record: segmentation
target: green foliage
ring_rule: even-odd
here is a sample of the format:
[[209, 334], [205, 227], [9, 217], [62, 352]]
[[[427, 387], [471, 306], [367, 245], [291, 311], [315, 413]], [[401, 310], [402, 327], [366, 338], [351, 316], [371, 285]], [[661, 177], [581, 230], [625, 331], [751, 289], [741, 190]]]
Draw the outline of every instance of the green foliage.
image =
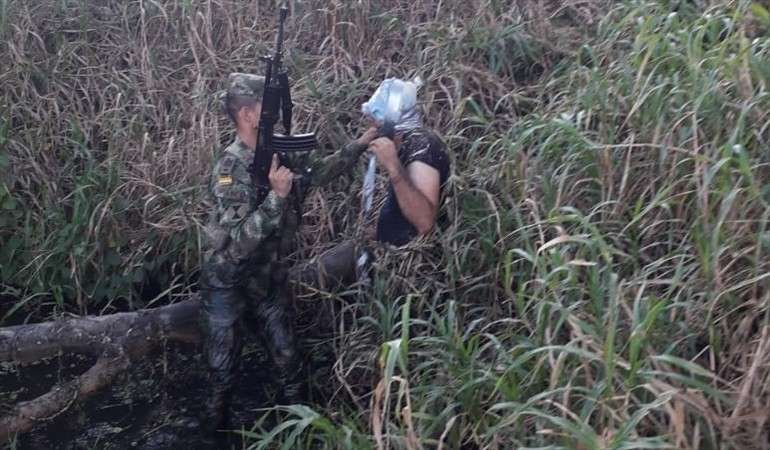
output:
[[[416, 275], [427, 269], [410, 259], [408, 270], [398, 267], [404, 256], [381, 262], [380, 280], [369, 310], [342, 348], [357, 348], [354, 358], [341, 354], [339, 364], [362, 364], [361, 342], [369, 342], [372, 355], [382, 346], [371, 414], [380, 417], [370, 431], [360, 421], [361, 437], [371, 436], [381, 448], [465, 448], [693, 448], [692, 427], [708, 424], [698, 448], [754, 448], [752, 433], [729, 432], [712, 421], [719, 410], [732, 411], [739, 402], [745, 413], [762, 403], [737, 398], [725, 380], [745, 373], [728, 364], [746, 364], [740, 356], [753, 329], [741, 328], [740, 339], [734, 336], [736, 322], [760, 325], [765, 307], [756, 302], [767, 289], [765, 250], [760, 244], [768, 212], [766, 190], [766, 114], [765, 37], [747, 39], [744, 23], [762, 15], [756, 5], [714, 5], [705, 12], [681, 3], [627, 2], [613, 8], [572, 56], [563, 58], [534, 85], [512, 92], [510, 96], [542, 98], [520, 121], [494, 115], [492, 101], [474, 94], [458, 104], [461, 120], [446, 122], [457, 174], [448, 205], [453, 225], [440, 235], [431, 269], [445, 273], [443, 280]], [[468, 43], [447, 42], [446, 54], [474, 57], [477, 48], [497, 48], [493, 32], [483, 29]], [[404, 343], [398, 336], [397, 313], [410, 291], [421, 295], [411, 299], [408, 362], [402, 363]], [[708, 407], [684, 407], [679, 417], [670, 414], [684, 387]], [[764, 372], [749, 387], [760, 392]], [[683, 428], [667, 428], [666, 423], [682, 422]], [[514, 21], [499, 27], [519, 27]], [[378, 400], [391, 403], [378, 409]]]
[[[359, 106], [383, 76], [423, 76], [426, 121], [445, 137], [454, 167], [442, 207], [447, 219], [429, 240], [379, 259], [373, 287], [314, 299], [335, 311], [331, 318], [318, 313], [317, 303], [306, 305], [335, 355], [334, 375], [317, 387], [313, 406], [274, 407], [250, 429], [240, 431], [249, 448], [486, 448], [632, 449], [637, 448], [760, 449], [768, 434], [755, 425], [767, 404], [767, 345], [770, 232], [768, 141], [770, 18], [763, 2], [677, 1], [506, 2], [502, 1], [396, 2], [294, 2], [289, 61], [296, 87], [298, 130], [317, 129], [331, 149], [359, 130]], [[253, 8], [234, 3], [146, 2], [144, 12], [106, 2], [133, 31], [92, 32], [107, 16], [83, 5], [73, 16], [40, 8], [70, 26], [40, 31], [48, 53], [34, 61], [8, 49], [14, 63], [1, 72], [16, 88], [2, 92], [10, 113], [0, 121], [0, 166], [11, 169], [0, 185], [0, 267], [5, 291], [19, 297], [7, 314], [54, 302], [59, 310], [106, 308], [113, 298], [138, 299], [137, 288], [152, 279], [167, 293], [185, 289], [198, 264], [199, 197], [215, 148], [229, 137], [209, 98], [229, 70], [253, 70], [253, 56], [270, 38], [273, 21], [268, 13], [251, 24]], [[317, 254], [322, 244], [356, 232], [357, 179], [335, 183], [307, 205], [299, 259]], [[0, 2], [0, 19], [26, 14], [15, 2]], [[41, 106], [41, 95], [56, 97], [59, 112]], [[124, 65], [132, 68], [120, 76], [104, 69]], [[58, 78], [46, 77], [48, 67], [58, 67]], [[79, 89], [88, 95], [76, 101], [69, 94]]]

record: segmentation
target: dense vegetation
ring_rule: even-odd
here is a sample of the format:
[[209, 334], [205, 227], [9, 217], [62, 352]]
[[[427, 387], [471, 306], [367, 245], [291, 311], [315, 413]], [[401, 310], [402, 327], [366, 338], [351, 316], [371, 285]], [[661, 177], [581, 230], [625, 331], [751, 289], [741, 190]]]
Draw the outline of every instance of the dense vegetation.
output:
[[[321, 346], [334, 351], [333, 377], [313, 380], [319, 393], [308, 406], [286, 408], [279, 428], [258, 423], [247, 435], [256, 448], [399, 448], [641, 448], [736, 449], [767, 448], [770, 401], [770, 228], [769, 140], [770, 14], [761, 1], [641, 1], [365, 0], [295, 2], [287, 32], [299, 130], [317, 129], [329, 152], [359, 131], [359, 107], [384, 76], [422, 76], [426, 121], [443, 134], [451, 152], [454, 173], [446, 190], [444, 225], [428, 240], [380, 260], [372, 288], [343, 295], [305, 293], [299, 306], [307, 353]], [[40, 319], [65, 312], [94, 313], [157, 305], [195, 291], [203, 182], [220, 146], [231, 138], [225, 119], [216, 112], [214, 96], [229, 71], [258, 71], [255, 57], [271, 46], [275, 17], [274, 2], [164, 0], [0, 2], [0, 168], [0, 265], [4, 320]], [[305, 206], [305, 225], [295, 259], [307, 258], [357, 231], [359, 174], [313, 194]]]

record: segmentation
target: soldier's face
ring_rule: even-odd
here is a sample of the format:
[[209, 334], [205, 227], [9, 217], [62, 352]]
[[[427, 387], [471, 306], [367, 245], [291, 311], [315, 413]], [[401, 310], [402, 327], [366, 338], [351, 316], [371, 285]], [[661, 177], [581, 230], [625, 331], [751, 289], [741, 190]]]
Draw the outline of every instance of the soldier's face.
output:
[[261, 112], [261, 103], [257, 102], [253, 107], [243, 107], [240, 112], [241, 119], [244, 126], [252, 129], [256, 129], [259, 123]]
[[257, 128], [260, 120], [261, 114], [262, 106], [260, 102], [259, 102], [255, 104], [254, 108], [255, 120], [254, 124], [254, 128]]

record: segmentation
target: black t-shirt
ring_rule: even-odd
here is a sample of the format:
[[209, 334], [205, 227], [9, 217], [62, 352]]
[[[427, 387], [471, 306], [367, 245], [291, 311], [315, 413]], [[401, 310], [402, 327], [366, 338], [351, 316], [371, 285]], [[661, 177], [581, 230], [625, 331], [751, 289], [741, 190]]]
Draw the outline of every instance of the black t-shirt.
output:
[[[413, 162], [419, 161], [439, 170], [441, 190], [448, 179], [450, 166], [444, 143], [435, 133], [427, 129], [419, 128], [404, 133], [398, 154], [401, 164], [406, 167]], [[392, 183], [389, 183], [387, 197], [379, 215], [377, 226], [377, 240], [399, 246], [405, 244], [418, 235], [416, 228], [405, 218], [398, 204], [395, 192]]]

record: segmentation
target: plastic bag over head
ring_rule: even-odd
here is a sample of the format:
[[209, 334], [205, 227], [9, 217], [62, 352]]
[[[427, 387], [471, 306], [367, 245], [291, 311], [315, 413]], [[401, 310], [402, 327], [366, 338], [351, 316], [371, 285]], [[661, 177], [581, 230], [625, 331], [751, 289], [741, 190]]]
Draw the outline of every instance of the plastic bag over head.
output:
[[381, 125], [387, 120], [395, 124], [395, 129], [399, 131], [410, 130], [421, 126], [421, 116], [417, 109], [417, 91], [422, 84], [420, 77], [416, 77], [410, 81], [406, 81], [396, 78], [385, 79], [379, 86], [370, 99], [361, 106], [362, 112], [371, 117]]

